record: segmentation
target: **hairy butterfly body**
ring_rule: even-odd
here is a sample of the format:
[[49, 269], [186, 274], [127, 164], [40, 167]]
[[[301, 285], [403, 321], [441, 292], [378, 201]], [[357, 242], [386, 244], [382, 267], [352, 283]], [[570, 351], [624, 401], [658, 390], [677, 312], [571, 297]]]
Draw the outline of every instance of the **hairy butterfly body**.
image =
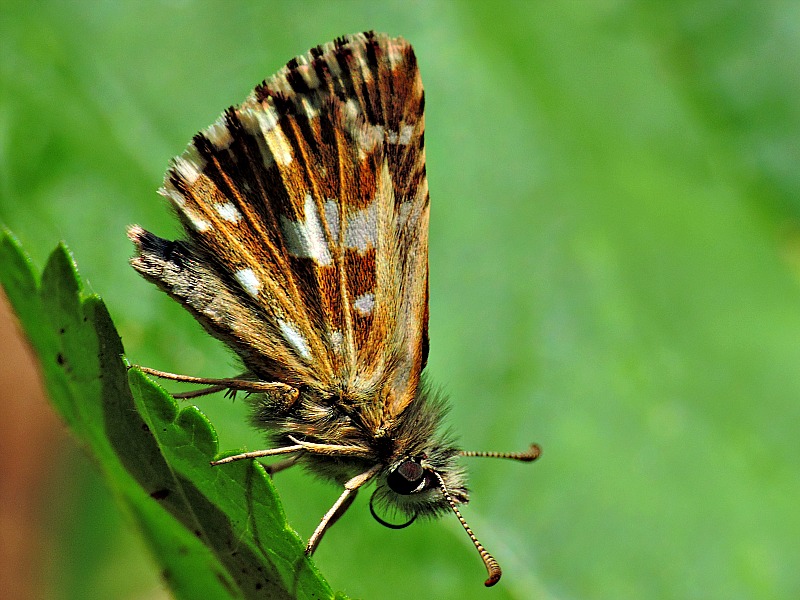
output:
[[[530, 461], [540, 454], [537, 445], [522, 454], [463, 453], [440, 428], [445, 404], [427, 390], [421, 375], [428, 356], [428, 225], [429, 201], [424, 152], [424, 94], [413, 48], [402, 39], [368, 32], [336, 39], [299, 56], [255, 89], [243, 104], [228, 109], [211, 127], [196, 135], [183, 155], [173, 160], [160, 193], [169, 200], [185, 228], [185, 240], [167, 241], [134, 225], [128, 230], [138, 254], [130, 261], [136, 270], [184, 305], [212, 335], [226, 343], [240, 357], [246, 371], [236, 379], [210, 380], [141, 369], [156, 376], [211, 385], [184, 398], [226, 389], [253, 392], [254, 422], [269, 432], [272, 448], [228, 457], [217, 462], [282, 455], [289, 456], [271, 471], [296, 463], [345, 488], [309, 540], [307, 552], [311, 554], [329, 526], [348, 508], [360, 486], [375, 481], [370, 508], [376, 519], [390, 527], [404, 527], [416, 518], [453, 510], [472, 539], [489, 570], [488, 586], [500, 579], [500, 568], [473, 535], [456, 506], [469, 500], [459, 456], [492, 456]], [[375, 513], [375, 505], [404, 513], [408, 519], [401, 525], [390, 525]]]

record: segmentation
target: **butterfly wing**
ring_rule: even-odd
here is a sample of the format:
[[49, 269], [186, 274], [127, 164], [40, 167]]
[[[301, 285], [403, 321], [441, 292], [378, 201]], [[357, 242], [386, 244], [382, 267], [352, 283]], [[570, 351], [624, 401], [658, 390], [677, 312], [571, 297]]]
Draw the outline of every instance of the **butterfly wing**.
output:
[[174, 205], [187, 233], [186, 241], [168, 242], [135, 226], [129, 231], [138, 251], [132, 266], [184, 304], [209, 331], [234, 349], [257, 378], [313, 387], [317, 393], [368, 406], [378, 421], [399, 413], [415, 398], [428, 350], [427, 226], [429, 201], [424, 158], [424, 94], [413, 50], [405, 40], [368, 32], [337, 39], [296, 58], [255, 90], [242, 105], [228, 109], [213, 125], [196, 136], [184, 154], [174, 160], [160, 192]]

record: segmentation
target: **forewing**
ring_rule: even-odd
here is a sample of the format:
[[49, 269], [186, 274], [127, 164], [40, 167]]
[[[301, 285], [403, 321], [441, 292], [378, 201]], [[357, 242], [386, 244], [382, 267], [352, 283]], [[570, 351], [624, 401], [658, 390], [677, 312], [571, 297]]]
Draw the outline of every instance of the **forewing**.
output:
[[210, 332], [233, 347], [257, 377], [315, 386], [323, 393], [337, 394], [357, 402], [373, 397], [385, 415], [400, 412], [415, 396], [427, 354], [427, 245], [428, 195], [424, 156], [424, 95], [413, 49], [403, 40], [369, 32], [337, 39], [293, 60], [257, 88], [241, 106], [228, 109], [211, 127], [197, 135], [185, 153], [173, 162], [160, 192], [171, 201], [187, 230], [187, 242], [168, 242], [134, 227], [130, 233], [139, 250], [132, 265], [186, 305]]

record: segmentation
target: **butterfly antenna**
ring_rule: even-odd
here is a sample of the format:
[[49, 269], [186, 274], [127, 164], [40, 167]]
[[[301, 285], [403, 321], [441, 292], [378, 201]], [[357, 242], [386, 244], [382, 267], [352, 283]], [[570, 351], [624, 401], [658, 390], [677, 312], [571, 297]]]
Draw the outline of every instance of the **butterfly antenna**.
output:
[[541, 448], [534, 442], [527, 451], [514, 453], [490, 452], [460, 451], [460, 455], [466, 457], [481, 457], [500, 458], [514, 460], [522, 462], [531, 462], [537, 459], [541, 454]]
[[455, 502], [447, 489], [443, 479], [438, 472], [433, 471], [439, 482], [443, 494], [464, 529], [470, 538], [481, 557], [487, 570], [489, 576], [485, 582], [485, 587], [490, 587], [496, 584], [501, 578], [502, 571], [497, 561], [484, 547], [478, 540], [457, 507]]

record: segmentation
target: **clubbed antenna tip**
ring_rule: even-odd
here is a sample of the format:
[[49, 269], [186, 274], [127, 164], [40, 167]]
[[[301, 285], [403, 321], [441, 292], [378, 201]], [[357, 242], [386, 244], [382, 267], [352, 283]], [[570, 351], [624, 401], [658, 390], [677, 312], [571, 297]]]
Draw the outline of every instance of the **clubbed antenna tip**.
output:
[[496, 584], [501, 578], [502, 571], [497, 561], [483, 546], [478, 540], [457, 507], [455, 502], [447, 489], [443, 479], [439, 473], [434, 471], [440, 485], [442, 492], [462, 526], [470, 538], [481, 557], [488, 572], [488, 577], [484, 583], [486, 587], [490, 587]]

